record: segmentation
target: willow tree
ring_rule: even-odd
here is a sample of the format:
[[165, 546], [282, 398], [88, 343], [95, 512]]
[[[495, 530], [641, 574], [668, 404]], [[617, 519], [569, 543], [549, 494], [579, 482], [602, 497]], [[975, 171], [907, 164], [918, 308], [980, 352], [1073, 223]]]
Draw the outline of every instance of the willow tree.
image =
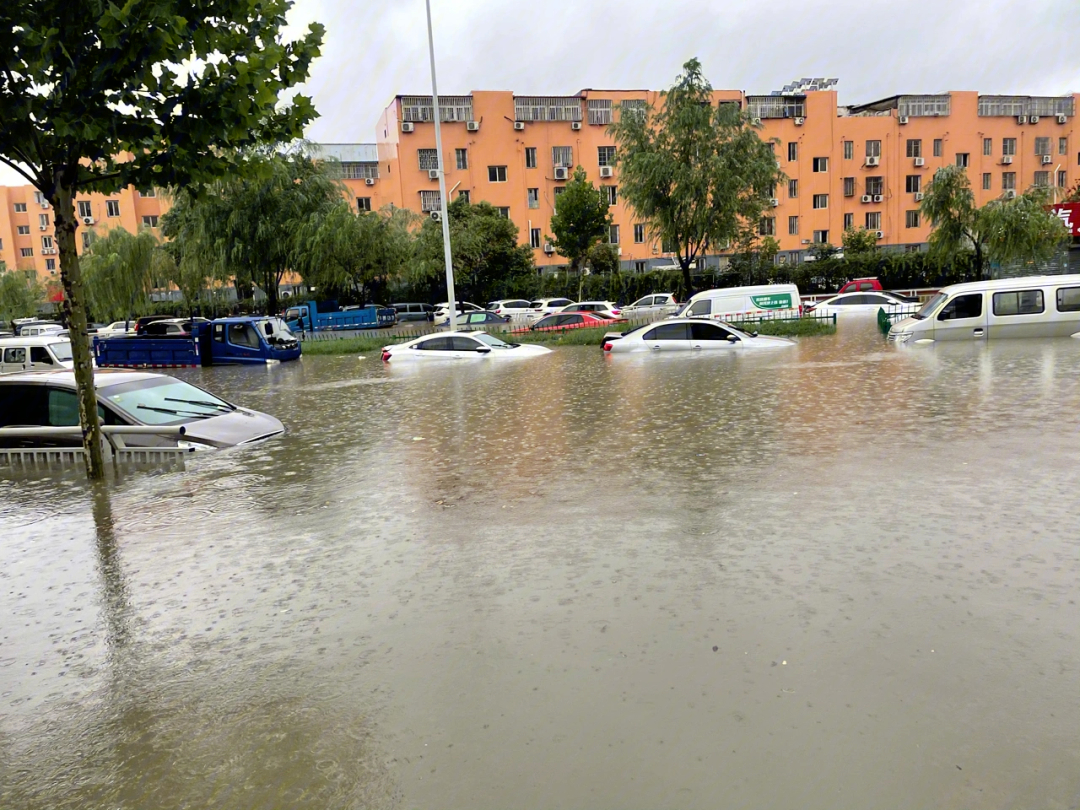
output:
[[704, 77], [697, 59], [689, 60], [674, 85], [662, 94], [661, 107], [640, 111], [621, 104], [618, 118], [608, 129], [616, 140], [620, 193], [639, 218], [647, 224], [652, 235], [674, 248], [688, 295], [692, 291], [691, 266], [708, 248], [736, 242], [749, 229], [756, 229], [777, 185], [783, 178], [770, 144], [762, 141], [748, 115], [740, 111], [737, 104], [713, 104], [711, 86]]
[[172, 261], [163, 251], [157, 238], [151, 230], [145, 229], [138, 234], [132, 234], [122, 228], [115, 228], [94, 241], [81, 259], [88, 309], [99, 318], [110, 321], [131, 318], [148, 308], [152, 291], [162, 285], [168, 275], [166, 269]]
[[163, 0], [117, 3], [100, 0], [5, 0], [0, 11], [0, 160], [24, 176], [53, 207], [64, 295], [64, 314], [71, 331], [80, 416], [90, 478], [102, 478], [104, 469], [88, 337], [83, 285], [76, 245], [75, 195], [80, 192], [112, 192], [124, 187], [184, 186], [231, 174], [245, 153], [237, 148], [298, 137], [316, 114], [309, 98], [299, 94], [282, 104], [282, 94], [307, 80], [311, 62], [318, 55], [324, 29], [314, 24], [295, 42], [282, 39], [290, 0]]
[[8, 272], [3, 262], [0, 262], [0, 324], [6, 323], [18, 318], [35, 316], [45, 300], [45, 290], [38, 280], [35, 272], [18, 270]]

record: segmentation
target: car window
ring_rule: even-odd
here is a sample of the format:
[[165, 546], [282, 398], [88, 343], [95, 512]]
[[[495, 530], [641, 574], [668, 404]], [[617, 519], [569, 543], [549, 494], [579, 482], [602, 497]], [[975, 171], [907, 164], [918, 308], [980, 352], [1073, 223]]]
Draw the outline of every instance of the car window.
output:
[[420, 350], [437, 351], [446, 351], [451, 350], [452, 344], [449, 337], [437, 337], [420, 342], [413, 347]]
[[858, 288], [860, 291], [864, 291], [873, 289], [873, 284], [870, 282], [861, 282], [858, 284]]
[[726, 340], [735, 335], [726, 329], [716, 324], [707, 322], [697, 322], [690, 325], [691, 331], [691, 335], [694, 340], [716, 340], [721, 341]]
[[13, 347], [4, 349], [4, 355], [3, 359], [5, 363], [11, 363], [20, 364], [26, 362], [26, 349], [22, 347]]
[[259, 348], [260, 344], [258, 334], [251, 324], [243, 323], [238, 324], [229, 324], [228, 341], [234, 345], [249, 348]]
[[863, 299], [866, 299], [865, 303], [877, 305], [887, 305], [895, 303], [897, 302], [895, 300], [879, 295], [865, 295]]
[[47, 345], [57, 359], [62, 362], [70, 361], [73, 359], [71, 345], [70, 341], [58, 341]]
[[484, 347], [477, 341], [471, 337], [461, 336], [452, 336], [451, 340], [454, 351], [475, 351]]
[[943, 307], [937, 318], [940, 321], [980, 317], [982, 313], [982, 293], [977, 293], [956, 296]]
[[67, 426], [74, 426], [79, 424], [79, 412], [77, 395], [74, 391], [63, 389], [55, 389], [49, 388], [47, 394], [47, 425], [56, 427]]
[[703, 300], [699, 300], [689, 307], [688, 314], [691, 316], [697, 316], [708, 315], [711, 311], [711, 302], [708, 298]]
[[18, 385], [1, 385], [0, 390], [0, 427], [21, 426], [40, 425], [45, 403], [44, 396], [46, 389], [42, 386]]
[[567, 325], [578, 325], [584, 323], [585, 319], [582, 315], [578, 314], [568, 315], [564, 323]]
[[673, 323], [671, 324], [663, 324], [652, 330], [653, 335], [652, 340], [688, 340], [688, 324], [682, 323]]
[[536, 321], [533, 328], [541, 328], [555, 326], [558, 320], [558, 316], [547, 316]]
[[30, 358], [32, 363], [38, 363], [50, 365], [54, 364], [52, 359], [45, 347], [41, 346], [42, 347], [30, 347]]

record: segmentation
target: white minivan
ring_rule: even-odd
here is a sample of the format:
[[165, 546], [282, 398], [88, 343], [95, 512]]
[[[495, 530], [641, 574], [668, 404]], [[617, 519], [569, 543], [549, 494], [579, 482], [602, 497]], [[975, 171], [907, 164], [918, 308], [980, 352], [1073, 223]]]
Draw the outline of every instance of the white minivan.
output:
[[690, 298], [681, 314], [685, 317], [709, 318], [727, 321], [773, 317], [800, 317], [802, 313], [801, 296], [796, 284], [775, 284], [714, 289], [700, 292]]
[[66, 337], [51, 335], [23, 336], [0, 339], [0, 375], [27, 371], [53, 371], [74, 368], [70, 340]]

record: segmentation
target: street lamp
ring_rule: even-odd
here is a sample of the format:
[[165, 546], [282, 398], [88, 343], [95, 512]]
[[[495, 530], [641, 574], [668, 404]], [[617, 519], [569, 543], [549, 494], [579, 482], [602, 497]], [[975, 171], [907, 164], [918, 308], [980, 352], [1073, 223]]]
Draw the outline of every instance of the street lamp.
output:
[[448, 328], [452, 333], [455, 329], [456, 307], [447, 203], [447, 194], [443, 164], [443, 153], [441, 135], [441, 119], [437, 86], [430, 4], [430, 0], [425, 0], [426, 5], [433, 104], [437, 159], [437, 166], [440, 197], [440, 216], [443, 239], [449, 315]]

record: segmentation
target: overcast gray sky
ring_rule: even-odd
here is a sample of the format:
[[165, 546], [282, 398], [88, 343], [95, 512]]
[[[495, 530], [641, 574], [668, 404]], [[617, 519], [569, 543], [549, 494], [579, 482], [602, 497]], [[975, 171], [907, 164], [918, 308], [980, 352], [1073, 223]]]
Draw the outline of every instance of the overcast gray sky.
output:
[[[464, 94], [473, 90], [504, 89], [523, 94], [564, 95], [587, 87], [665, 89], [688, 58], [698, 56], [713, 87], [766, 93], [802, 76], [837, 77], [840, 103], [860, 103], [895, 94], [968, 90], [1005, 94], [1057, 94], [1080, 91], [1080, 0], [769, 0], [620, 0], [432, 0], [439, 85], [443, 94]], [[321, 115], [307, 133], [312, 140], [327, 142], [373, 142], [377, 117], [396, 93], [430, 93], [424, 0], [297, 0], [289, 20], [296, 27], [318, 19], [327, 29], [323, 51], [307, 89]], [[22, 182], [5, 169], [0, 184]]]

